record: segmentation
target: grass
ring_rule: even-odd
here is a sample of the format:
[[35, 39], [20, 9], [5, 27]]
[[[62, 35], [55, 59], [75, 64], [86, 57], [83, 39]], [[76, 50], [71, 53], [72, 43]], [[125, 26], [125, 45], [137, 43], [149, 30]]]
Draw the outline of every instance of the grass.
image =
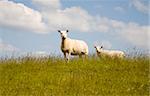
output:
[[113, 59], [105, 58], [101, 59], [99, 58], [91, 57], [85, 60], [77, 59], [72, 59], [68, 64], [62, 59], [58, 57], [41, 58], [37, 58], [26, 57], [18, 60], [14, 59], [0, 60], [0, 96], [109, 96], [149, 96], [149, 83], [150, 85], [149, 76], [149, 58], [147, 57], [132, 58], [122, 59]]

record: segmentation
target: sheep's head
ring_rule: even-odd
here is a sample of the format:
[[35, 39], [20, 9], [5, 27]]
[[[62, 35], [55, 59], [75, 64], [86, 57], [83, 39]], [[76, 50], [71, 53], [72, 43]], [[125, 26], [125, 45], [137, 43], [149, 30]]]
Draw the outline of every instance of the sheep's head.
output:
[[62, 31], [58, 30], [58, 31], [60, 34], [62, 38], [63, 39], [67, 38], [67, 34], [69, 31], [68, 30], [64, 31]]
[[94, 46], [94, 47], [96, 50], [96, 52], [101, 53], [103, 46], [99, 47], [101, 46]]

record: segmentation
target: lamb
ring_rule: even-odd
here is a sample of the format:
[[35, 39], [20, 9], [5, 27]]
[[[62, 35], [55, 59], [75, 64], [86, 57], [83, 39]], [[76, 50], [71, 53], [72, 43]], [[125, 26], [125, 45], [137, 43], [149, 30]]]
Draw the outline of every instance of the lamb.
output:
[[71, 39], [67, 37], [67, 33], [70, 32], [68, 30], [64, 31], [62, 31], [58, 30], [59, 34], [60, 33], [62, 41], [61, 42], [61, 51], [63, 52], [64, 56], [64, 57], [68, 62], [69, 60], [69, 56], [72, 55], [79, 55], [77, 56], [82, 57], [82, 55], [86, 55], [84, 56], [88, 55], [88, 47], [86, 43], [84, 41], [80, 40]]
[[97, 56], [104, 57], [117, 58], [124, 58], [125, 57], [125, 53], [123, 51], [113, 50], [104, 50], [102, 45], [100, 48], [99, 46], [94, 46], [95, 50], [96, 48]]

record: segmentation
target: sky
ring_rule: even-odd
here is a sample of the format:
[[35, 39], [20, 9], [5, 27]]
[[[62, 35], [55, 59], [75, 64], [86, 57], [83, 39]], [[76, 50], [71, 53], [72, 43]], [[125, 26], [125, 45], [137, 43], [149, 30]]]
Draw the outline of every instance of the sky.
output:
[[0, 57], [17, 54], [21, 55], [29, 53], [37, 54], [58, 55], [62, 55], [60, 48], [61, 39], [60, 35], [57, 30], [69, 30], [68, 37], [75, 39], [83, 40], [87, 43], [89, 47], [89, 51], [91, 54], [95, 53], [94, 45], [99, 45], [99, 46], [103, 45], [105, 49], [114, 50], [119, 50], [126, 51], [136, 48], [140, 50], [149, 50], [150, 47], [149, 42], [150, 31], [149, 20], [150, 8], [149, 4], [149, 0], [0, 0]]

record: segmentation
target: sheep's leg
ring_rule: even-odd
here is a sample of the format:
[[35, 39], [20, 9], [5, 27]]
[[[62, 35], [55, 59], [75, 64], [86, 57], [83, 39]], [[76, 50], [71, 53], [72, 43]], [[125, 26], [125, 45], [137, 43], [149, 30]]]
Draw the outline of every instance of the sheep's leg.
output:
[[82, 54], [80, 54], [79, 57], [82, 61], [83, 63], [84, 61], [84, 59]]
[[82, 52], [80, 53], [83, 53], [78, 56], [81, 58], [85, 57], [83, 58], [86, 59], [88, 55], [86, 53]]
[[67, 59], [66, 56], [67, 55], [65, 51], [63, 54], [64, 54], [64, 58]]
[[69, 52], [68, 51], [67, 62], [69, 62], [69, 58], [71, 53]]
[[65, 51], [64, 53], [64, 57], [67, 62], [69, 61], [69, 57]]
[[86, 60], [88, 57], [88, 55], [86, 54], [84, 56]]
[[79, 55], [79, 58], [82, 58], [82, 55]]

